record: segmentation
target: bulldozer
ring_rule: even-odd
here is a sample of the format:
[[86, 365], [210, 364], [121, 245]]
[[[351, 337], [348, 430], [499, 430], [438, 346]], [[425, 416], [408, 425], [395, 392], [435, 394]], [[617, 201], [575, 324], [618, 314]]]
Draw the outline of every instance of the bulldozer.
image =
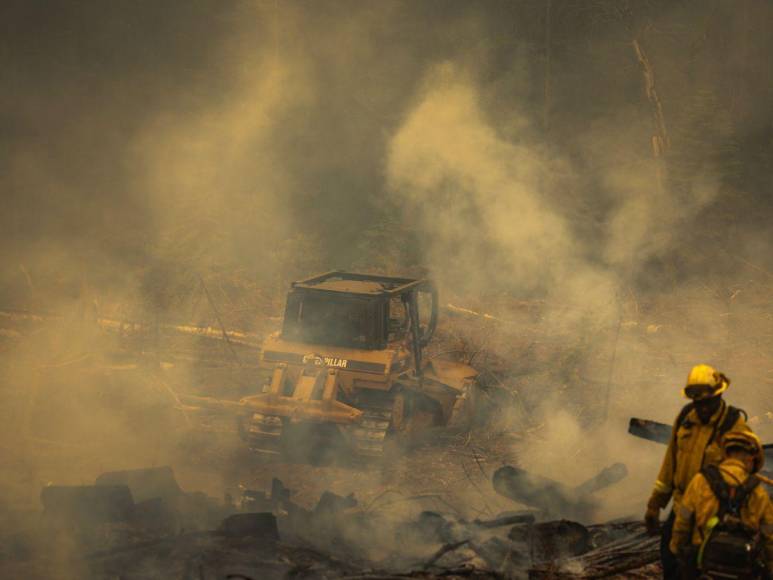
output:
[[[469, 403], [477, 372], [469, 365], [424, 356], [437, 326], [439, 306], [436, 286], [429, 280], [333, 271], [293, 283], [287, 295], [281, 330], [266, 337], [261, 349], [260, 365], [268, 377], [260, 392], [242, 398], [236, 407], [238, 429], [241, 437], [253, 450], [271, 453], [286, 453], [294, 445], [307, 445], [309, 441], [326, 446], [344, 446], [352, 457], [375, 458], [382, 456], [389, 440], [402, 440], [421, 429], [449, 424], [469, 412]], [[303, 443], [298, 443], [298, 433], [303, 434]]]

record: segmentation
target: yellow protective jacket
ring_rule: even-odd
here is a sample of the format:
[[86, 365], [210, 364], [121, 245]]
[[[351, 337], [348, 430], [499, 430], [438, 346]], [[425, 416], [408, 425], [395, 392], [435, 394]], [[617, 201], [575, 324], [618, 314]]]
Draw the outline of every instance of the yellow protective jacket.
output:
[[[653, 490], [653, 497], [659, 498], [661, 508], [665, 507], [672, 496], [674, 501], [673, 510], [677, 510], [684, 493], [692, 479], [706, 465], [718, 465], [722, 459], [719, 430], [728, 415], [729, 407], [723, 399], [719, 408], [707, 423], [703, 425], [694, 409], [690, 410], [678, 426], [679, 417], [675, 422], [672, 431], [672, 436], [663, 460], [659, 474]], [[726, 432], [741, 431], [750, 431], [743, 416], [739, 414], [738, 418]]]
[[[700, 472], [689, 485], [676, 512], [676, 517], [673, 528], [670, 550], [676, 555], [681, 547], [690, 542], [697, 547], [704, 542], [708, 521], [719, 512], [719, 502], [704, 475]], [[743, 524], [752, 529], [761, 530], [767, 565], [773, 572], [773, 507], [767, 492], [761, 483], [750, 494], [740, 513]], [[718, 466], [722, 477], [731, 487], [743, 484], [749, 476], [744, 464], [736, 459], [726, 459]]]

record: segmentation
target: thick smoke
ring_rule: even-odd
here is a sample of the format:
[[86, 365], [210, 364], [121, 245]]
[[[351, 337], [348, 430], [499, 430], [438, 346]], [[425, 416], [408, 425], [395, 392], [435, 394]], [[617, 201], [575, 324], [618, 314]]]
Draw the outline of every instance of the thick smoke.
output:
[[450, 291], [482, 293], [505, 289], [521, 296], [546, 295], [557, 300], [565, 300], [603, 319], [614, 313], [614, 275], [588, 261], [582, 242], [565, 219], [552, 205], [549, 193], [558, 184], [567, 185], [568, 164], [545, 153], [543, 148], [528, 138], [507, 140], [498, 135], [481, 108], [480, 97], [472, 79], [451, 64], [445, 64], [432, 71], [423, 89], [421, 101], [409, 115], [391, 142], [388, 169], [389, 183], [404, 203], [407, 216], [417, 216], [428, 252], [428, 262]]
[[[465, 296], [516, 325], [524, 322], [507, 313], [507, 300], [491, 303], [493, 296], [509, 295], [512, 299], [540, 298], [545, 301], [539, 326], [553, 338], [556, 350], [573, 351], [582, 343], [586, 351], [574, 363], [579, 374], [560, 378], [556, 372], [534, 372], [530, 380], [521, 380], [519, 387], [529, 390], [536, 433], [517, 449], [523, 467], [576, 485], [612, 462], [636, 456], [625, 491], [609, 492], [607, 514], [625, 515], [637, 509], [651, 485], [663, 448], [625, 437], [628, 416], [649, 416], [668, 423], [680, 404], [678, 388], [690, 366], [706, 360], [724, 368], [732, 363], [718, 341], [736, 342], [739, 337], [727, 328], [728, 318], [751, 319], [760, 313], [756, 304], [730, 306], [737, 293], [730, 288], [710, 287], [686, 266], [676, 286], [652, 266], [686, 251], [684, 230], [701, 226], [706, 210], [718, 199], [723, 186], [716, 166], [702, 161], [681, 182], [664, 180], [662, 161], [644, 156], [636, 139], [644, 133], [633, 110], [620, 110], [613, 120], [596, 122], [582, 140], [582, 157], [596, 165], [596, 188], [581, 182], [582, 164], [533, 136], [527, 116], [515, 114], [521, 133], [511, 131], [505, 136], [485, 109], [479, 81], [462, 65], [447, 63], [431, 67], [420, 89], [420, 97], [389, 144], [388, 183], [396, 199], [420, 231], [431, 271], [452, 294]], [[585, 204], [597, 208], [597, 226], [593, 232], [573, 222], [567, 207], [578, 207], [577, 196]], [[735, 400], [749, 405], [752, 415], [766, 411], [767, 404], [749, 383]], [[571, 405], [578, 402], [586, 408], [602, 409], [602, 423], [590, 426]], [[513, 349], [489, 339], [485, 346], [513, 356]], [[496, 337], [504, 344], [520, 331], [510, 327]], [[666, 286], [659, 289], [638, 280], [654, 276]], [[737, 267], [722, 267], [728, 277], [737, 277]]]
[[[334, 267], [412, 274], [429, 269], [449, 301], [496, 316], [485, 345], [511, 362], [512, 380], [529, 413], [515, 413], [506, 429], [528, 434], [517, 448], [524, 466], [575, 484], [609, 462], [635, 456], [641, 489], [625, 488], [634, 505], [647, 490], [662, 449], [623, 435], [628, 415], [670, 421], [680, 406], [678, 388], [692, 364], [711, 361], [734, 379], [729, 396], [755, 416], [767, 410], [770, 375], [771, 204], [769, 199], [771, 136], [770, 7], [765, 3], [647, 2], [632, 24], [618, 19], [617, 3], [552, 2], [552, 45], [546, 47], [544, 4], [537, 2], [338, 2], [193, 2], [181, 7], [159, 3], [4, 4], [0, 58], [0, 189], [2, 193], [0, 307], [59, 316], [36, 327], [14, 322], [4, 327], [2, 399], [4, 453], [26, 468], [12, 472], [7, 483], [33, 504], [40, 483], [89, 481], [95, 472], [168, 460], [165, 411], [170, 395], [156, 372], [115, 362], [116, 344], [91, 323], [98, 317], [142, 323], [147, 328], [182, 322], [219, 326], [202, 286], [203, 279], [227, 326], [263, 332], [275, 324], [289, 280]], [[649, 52], [672, 144], [659, 169], [651, 153], [652, 122], [639, 63], [630, 44], [636, 36]], [[183, 384], [199, 378], [189, 355], [171, 361]], [[150, 332], [138, 349], [153, 359], [158, 345]], [[159, 408], [138, 423], [130, 408]], [[56, 459], [57, 440], [76, 461]], [[567, 456], [578, 460], [571, 474], [561, 471]], [[82, 362], [100, 370], [85, 377]], [[124, 396], [118, 405], [105, 394]]]

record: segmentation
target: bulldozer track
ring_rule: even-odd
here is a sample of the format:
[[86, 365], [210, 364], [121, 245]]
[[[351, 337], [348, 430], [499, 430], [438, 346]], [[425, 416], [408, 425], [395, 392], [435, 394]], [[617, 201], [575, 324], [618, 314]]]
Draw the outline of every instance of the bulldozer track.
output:
[[[350, 428], [348, 433], [353, 452], [356, 458], [378, 459], [383, 456], [386, 439], [391, 426], [392, 410], [387, 407], [363, 409], [363, 415], [360, 422]], [[256, 413], [249, 417], [242, 420], [239, 430], [241, 437], [253, 451], [266, 454], [282, 454], [282, 447], [284, 427], [282, 419], [277, 416], [269, 416]]]
[[281, 453], [281, 440], [283, 429], [283, 422], [281, 418], [277, 416], [269, 416], [257, 413], [253, 413], [249, 418], [239, 420], [239, 433], [242, 439], [247, 443], [249, 447], [255, 451], [264, 453], [277, 454]]
[[[379, 392], [361, 393], [359, 399], [352, 403], [363, 413], [358, 422], [341, 430], [348, 444], [350, 456], [355, 459], [370, 460], [383, 457], [391, 439], [405, 441], [399, 437], [409, 434], [416, 425], [412, 424], [424, 416], [419, 410], [417, 402], [422, 395], [404, 390], [389, 393]], [[239, 431], [241, 437], [253, 451], [270, 454], [282, 454], [286, 449], [286, 440], [290, 433], [285, 430], [290, 428], [281, 417], [255, 413], [240, 420]]]
[[362, 418], [359, 424], [350, 429], [350, 436], [356, 455], [365, 458], [378, 458], [383, 456], [386, 441], [392, 421], [392, 407], [387, 408], [364, 408]]

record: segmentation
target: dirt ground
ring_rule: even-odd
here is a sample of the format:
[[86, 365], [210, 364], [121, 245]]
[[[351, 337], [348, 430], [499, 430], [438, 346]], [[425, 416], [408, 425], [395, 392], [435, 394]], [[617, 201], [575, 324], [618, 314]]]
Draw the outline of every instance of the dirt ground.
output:
[[345, 463], [321, 466], [285, 461], [278, 457], [267, 456], [232, 447], [212, 448], [180, 469], [181, 481], [189, 479], [210, 491], [226, 489], [235, 492], [240, 489], [269, 490], [273, 478], [278, 478], [293, 491], [293, 500], [310, 509], [325, 490], [345, 496], [353, 493], [360, 505], [371, 512], [415, 514], [425, 510], [447, 512], [466, 519], [491, 518], [501, 512], [523, 507], [497, 494], [492, 488], [491, 477], [497, 468], [515, 461], [512, 437], [506, 434], [491, 436], [436, 432], [413, 444], [411, 448], [393, 452], [383, 460], [351, 465]]

